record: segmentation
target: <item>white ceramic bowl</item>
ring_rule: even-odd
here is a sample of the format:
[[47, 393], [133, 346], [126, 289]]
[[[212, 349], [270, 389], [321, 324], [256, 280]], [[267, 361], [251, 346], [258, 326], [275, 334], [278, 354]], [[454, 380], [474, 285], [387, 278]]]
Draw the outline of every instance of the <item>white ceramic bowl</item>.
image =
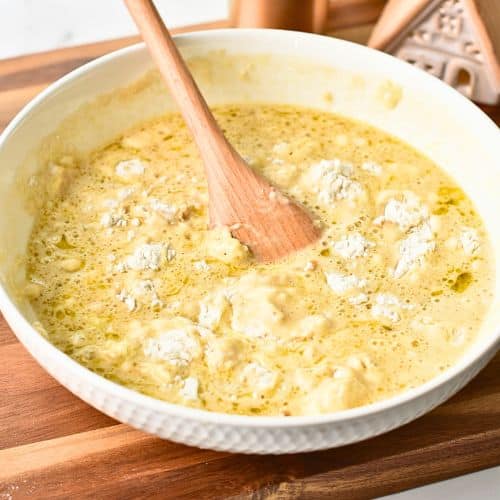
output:
[[[134, 81], [152, 65], [142, 44], [104, 56], [74, 71], [52, 85], [25, 107], [4, 132], [0, 140], [0, 278], [0, 308], [17, 337], [44, 368], [63, 385], [88, 403], [114, 418], [160, 437], [200, 447], [248, 453], [290, 453], [335, 447], [377, 435], [411, 421], [447, 399], [467, 383], [494, 355], [500, 344], [499, 279], [496, 283], [496, 298], [475, 344], [456, 365], [424, 385], [382, 402], [329, 415], [301, 417], [254, 417], [212, 413], [162, 402], [117, 385], [91, 372], [52, 346], [30, 324], [35, 318], [28, 304], [15, 292], [16, 282], [24, 272], [18, 261], [24, 253], [33, 218], [24, 208], [16, 178], [35, 170], [40, 162], [38, 152], [42, 139], [82, 104]], [[456, 179], [472, 198], [485, 221], [493, 242], [496, 263], [500, 254], [500, 234], [497, 217], [500, 212], [498, 151], [500, 136], [497, 127], [474, 105], [438, 80], [396, 59], [361, 46], [330, 38], [293, 32], [250, 30], [221, 30], [178, 36], [176, 40], [184, 53], [193, 59], [192, 66], [210, 103], [249, 101], [289, 102], [330, 110], [367, 121], [398, 136], [426, 153]], [[84, 151], [95, 147], [138, 121], [163, 112], [172, 105], [159, 84], [139, 86], [127, 94], [118, 92], [87, 109], [84, 119], [67, 120], [59, 132], [59, 142], [71, 142], [72, 149]], [[383, 103], [385, 93], [402, 91], [400, 103], [392, 109]], [[218, 53], [205, 65], [197, 57], [222, 48], [230, 55]], [[333, 103], [324, 100], [325, 92], [332, 92]], [[252, 62], [255, 54], [268, 54]], [[243, 55], [238, 59], [231, 59], [231, 53]]]

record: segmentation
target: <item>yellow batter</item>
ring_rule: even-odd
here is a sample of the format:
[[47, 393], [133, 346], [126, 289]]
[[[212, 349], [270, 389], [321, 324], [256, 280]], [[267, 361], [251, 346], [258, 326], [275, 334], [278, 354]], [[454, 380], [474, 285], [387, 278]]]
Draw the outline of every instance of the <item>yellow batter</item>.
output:
[[323, 226], [323, 237], [316, 245], [271, 266], [255, 263], [249, 250], [232, 237], [227, 229], [208, 230], [207, 193], [201, 161], [180, 116], [174, 113], [129, 131], [113, 143], [85, 158], [63, 157], [47, 166], [34, 184], [45, 201], [34, 226], [28, 248], [28, 295], [49, 340], [77, 361], [105, 377], [159, 399], [214, 411], [255, 415], [297, 415], [325, 413], [371, 403], [425, 382], [453, 364], [473, 341], [492, 296], [493, 269], [488, 240], [481, 221], [463, 191], [432, 162], [402, 142], [370, 126], [332, 114], [286, 106], [235, 105], [215, 108], [215, 114], [225, 133], [245, 159], [289, 195], [305, 205]]

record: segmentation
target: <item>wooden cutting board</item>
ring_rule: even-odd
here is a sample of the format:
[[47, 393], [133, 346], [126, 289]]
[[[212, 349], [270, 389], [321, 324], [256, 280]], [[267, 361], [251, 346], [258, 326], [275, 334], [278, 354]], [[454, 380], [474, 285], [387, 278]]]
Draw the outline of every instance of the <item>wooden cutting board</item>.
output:
[[[26, 498], [197, 498], [368, 498], [394, 492], [500, 464], [500, 354], [495, 358], [483, 372], [455, 397], [429, 414], [402, 428], [371, 440], [337, 449], [313, 453], [278, 457], [246, 456], [200, 450], [158, 439], [119, 423], [97, 411], [71, 394], [41, 369], [12, 334], [4, 320], [0, 318], [0, 500]], [[25, 103], [55, 79], [95, 57], [136, 41], [129, 38], [0, 61], [0, 129], [4, 128], [8, 122]], [[361, 26], [336, 33], [351, 39], [365, 40], [370, 26]], [[488, 108], [487, 112], [500, 124], [500, 108]], [[226, 24], [221, 22], [205, 27], [219, 27]]]

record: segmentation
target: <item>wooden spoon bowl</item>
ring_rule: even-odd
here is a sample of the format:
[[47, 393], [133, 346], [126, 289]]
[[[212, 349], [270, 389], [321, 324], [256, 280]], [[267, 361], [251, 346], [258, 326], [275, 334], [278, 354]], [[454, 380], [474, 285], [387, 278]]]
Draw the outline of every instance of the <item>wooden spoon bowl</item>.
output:
[[265, 179], [249, 167], [224, 136], [151, 0], [124, 0], [149, 50], [184, 118], [199, 149], [205, 168], [209, 194], [209, 209], [211, 226], [227, 226], [235, 237], [248, 246], [258, 260], [268, 262], [281, 258], [310, 244], [318, 239], [320, 232], [318, 227], [303, 208], [282, 194]]

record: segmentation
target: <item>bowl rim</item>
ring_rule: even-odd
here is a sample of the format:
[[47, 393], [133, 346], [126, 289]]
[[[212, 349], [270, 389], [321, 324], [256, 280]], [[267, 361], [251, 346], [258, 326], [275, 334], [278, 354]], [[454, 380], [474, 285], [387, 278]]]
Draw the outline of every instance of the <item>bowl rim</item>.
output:
[[[453, 380], [500, 347], [500, 326], [489, 336], [481, 341], [480, 346], [472, 352], [472, 345], [454, 365], [425, 383], [384, 400], [358, 407], [327, 414], [298, 416], [255, 416], [224, 413], [194, 408], [157, 399], [111, 381], [81, 365], [52, 344], [35, 329], [12, 301], [3, 284], [0, 281], [0, 309], [17, 338], [39, 363], [50, 373], [55, 372], [50, 365], [59, 366], [77, 379], [87, 380], [94, 388], [98, 388], [116, 398], [164, 415], [215, 425], [221, 424], [236, 427], [286, 428], [316, 426], [346, 422], [368, 417], [402, 406], [433, 392]], [[452, 100], [473, 118], [482, 122], [482, 128], [490, 127], [489, 133], [500, 134], [497, 126], [483, 111], [454, 89], [428, 74], [392, 56], [355, 43], [327, 36], [283, 30], [259, 29], [237, 29], [225, 28], [190, 32], [173, 36], [180, 47], [199, 44], [205, 40], [233, 40], [237, 38], [267, 37], [269, 41], [290, 42], [296, 45], [300, 43], [328, 44], [367, 54], [366, 57], [378, 59], [381, 64], [407, 73], [434, 91]], [[55, 94], [69, 83], [114, 60], [139, 52], [146, 52], [144, 44], [138, 43], [114, 51], [99, 57], [71, 71], [51, 84], [26, 104], [9, 123], [0, 136], [0, 156], [4, 145], [15, 131], [46, 98]], [[43, 352], [44, 361], [39, 359], [39, 352]]]

